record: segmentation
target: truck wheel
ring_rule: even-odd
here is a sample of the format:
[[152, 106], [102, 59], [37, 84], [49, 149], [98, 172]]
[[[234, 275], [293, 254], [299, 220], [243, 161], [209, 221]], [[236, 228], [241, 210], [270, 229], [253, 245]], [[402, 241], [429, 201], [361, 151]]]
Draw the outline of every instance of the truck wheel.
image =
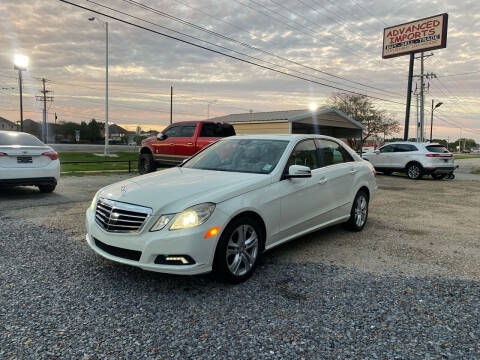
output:
[[138, 170], [140, 174], [145, 174], [156, 171], [156, 165], [153, 158], [152, 154], [140, 154], [140, 156], [138, 162]]
[[420, 164], [416, 163], [412, 163], [407, 166], [407, 175], [409, 179], [413, 179], [416, 180], [422, 178], [423, 174], [423, 169]]

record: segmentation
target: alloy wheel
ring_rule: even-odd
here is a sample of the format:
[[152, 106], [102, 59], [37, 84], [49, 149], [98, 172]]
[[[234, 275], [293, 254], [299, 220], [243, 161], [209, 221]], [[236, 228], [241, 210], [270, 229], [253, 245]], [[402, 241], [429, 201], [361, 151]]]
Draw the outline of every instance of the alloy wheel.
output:
[[356, 226], [361, 227], [363, 226], [366, 220], [367, 216], [367, 200], [364, 195], [360, 195], [357, 199], [355, 209], [354, 211], [355, 221]]
[[242, 276], [248, 273], [254, 265], [258, 254], [258, 247], [259, 243], [258, 236], [254, 228], [250, 225], [245, 224], [239, 226], [232, 232], [227, 245], [226, 260], [229, 271], [236, 276]]
[[420, 168], [416, 165], [411, 165], [408, 170], [408, 174], [410, 178], [415, 179], [419, 177], [420, 173]]

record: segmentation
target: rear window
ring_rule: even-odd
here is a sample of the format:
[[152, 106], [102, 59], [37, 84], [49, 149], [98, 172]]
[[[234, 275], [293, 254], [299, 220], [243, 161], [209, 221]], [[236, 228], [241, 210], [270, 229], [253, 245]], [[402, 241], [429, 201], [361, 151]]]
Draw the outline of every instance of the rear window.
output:
[[449, 151], [442, 145], [430, 145], [426, 146], [426, 148], [429, 152], [440, 153], [449, 153]]
[[45, 146], [41, 141], [34, 136], [29, 134], [23, 133], [9, 132], [7, 133], [0, 133], [0, 146], [10, 146], [14, 145], [23, 146]]
[[235, 131], [232, 125], [228, 124], [214, 123], [203, 123], [202, 126], [200, 137], [226, 137], [235, 135]]

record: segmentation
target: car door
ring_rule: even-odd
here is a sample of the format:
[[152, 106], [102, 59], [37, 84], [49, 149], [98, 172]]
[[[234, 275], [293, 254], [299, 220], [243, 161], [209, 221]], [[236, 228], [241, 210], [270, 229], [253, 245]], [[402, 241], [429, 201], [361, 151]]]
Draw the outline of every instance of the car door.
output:
[[154, 158], [158, 161], [163, 161], [170, 162], [175, 161], [175, 156], [173, 155], [175, 142], [181, 130], [179, 124], [170, 126], [162, 132], [165, 137], [166, 138], [162, 140], [158, 139], [152, 144]]
[[171, 143], [173, 143], [173, 147], [172, 154], [176, 162], [177, 161], [182, 161], [187, 158], [195, 154], [195, 134], [197, 126], [195, 123], [185, 124], [181, 124], [179, 127], [178, 136], [173, 139], [171, 139]]
[[312, 174], [310, 178], [282, 179], [275, 185], [275, 192], [279, 194], [280, 206], [280, 226], [277, 240], [285, 240], [295, 236], [317, 225], [319, 214], [321, 214], [328, 200], [320, 190], [322, 186], [323, 182], [321, 174], [318, 172], [319, 168], [318, 156], [316, 146], [313, 139], [303, 140], [297, 144], [291, 154], [285, 167], [285, 173], [291, 165], [301, 165], [310, 167]]
[[358, 165], [350, 154], [343, 145], [335, 141], [326, 139], [317, 139], [317, 144], [320, 162], [323, 166], [317, 171], [323, 180], [322, 191], [322, 195], [328, 199], [328, 203], [324, 205], [324, 213], [320, 221], [325, 222], [333, 221], [349, 213], [351, 203], [355, 194], [353, 194], [355, 177], [357, 177]]
[[199, 135], [197, 139], [196, 147], [196, 151], [198, 151], [214, 142], [218, 140], [218, 138], [222, 136], [221, 125], [219, 124], [205, 122], [201, 124], [201, 127]]
[[375, 168], [390, 168], [391, 166], [392, 156], [391, 156], [394, 150], [394, 149], [393, 145], [389, 144], [382, 147], [378, 149], [379, 150], [374, 153], [376, 154], [369, 157], [370, 162], [374, 165]]

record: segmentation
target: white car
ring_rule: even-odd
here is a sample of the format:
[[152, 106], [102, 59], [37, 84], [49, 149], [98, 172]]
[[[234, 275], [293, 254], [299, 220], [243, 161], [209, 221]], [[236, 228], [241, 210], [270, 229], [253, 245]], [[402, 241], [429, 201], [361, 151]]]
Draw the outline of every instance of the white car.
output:
[[39, 190], [46, 193], [54, 191], [60, 176], [60, 163], [58, 159], [58, 154], [50, 147], [46, 145], [34, 136], [27, 133], [11, 131], [0, 131], [0, 186], [38, 186]]
[[395, 142], [386, 144], [373, 152], [363, 154], [362, 157], [372, 163], [376, 170], [388, 175], [394, 172], [405, 172], [410, 179], [420, 179], [424, 175], [430, 175], [435, 179], [441, 179], [445, 177], [452, 178], [454, 177], [453, 173], [455, 168], [453, 155], [442, 145], [437, 143], [426, 143], [408, 142]]
[[108, 186], [98, 191], [86, 213], [87, 242], [94, 251], [107, 259], [153, 271], [178, 274], [196, 274], [214, 271], [222, 278], [233, 283], [241, 282], [250, 276], [262, 252], [316, 230], [339, 223], [345, 223], [354, 231], [362, 230], [368, 218], [368, 205], [376, 189], [375, 172], [371, 164], [363, 160], [351, 149], [335, 138], [315, 135], [250, 135], [225, 138], [204, 149], [177, 167], [137, 177]]

